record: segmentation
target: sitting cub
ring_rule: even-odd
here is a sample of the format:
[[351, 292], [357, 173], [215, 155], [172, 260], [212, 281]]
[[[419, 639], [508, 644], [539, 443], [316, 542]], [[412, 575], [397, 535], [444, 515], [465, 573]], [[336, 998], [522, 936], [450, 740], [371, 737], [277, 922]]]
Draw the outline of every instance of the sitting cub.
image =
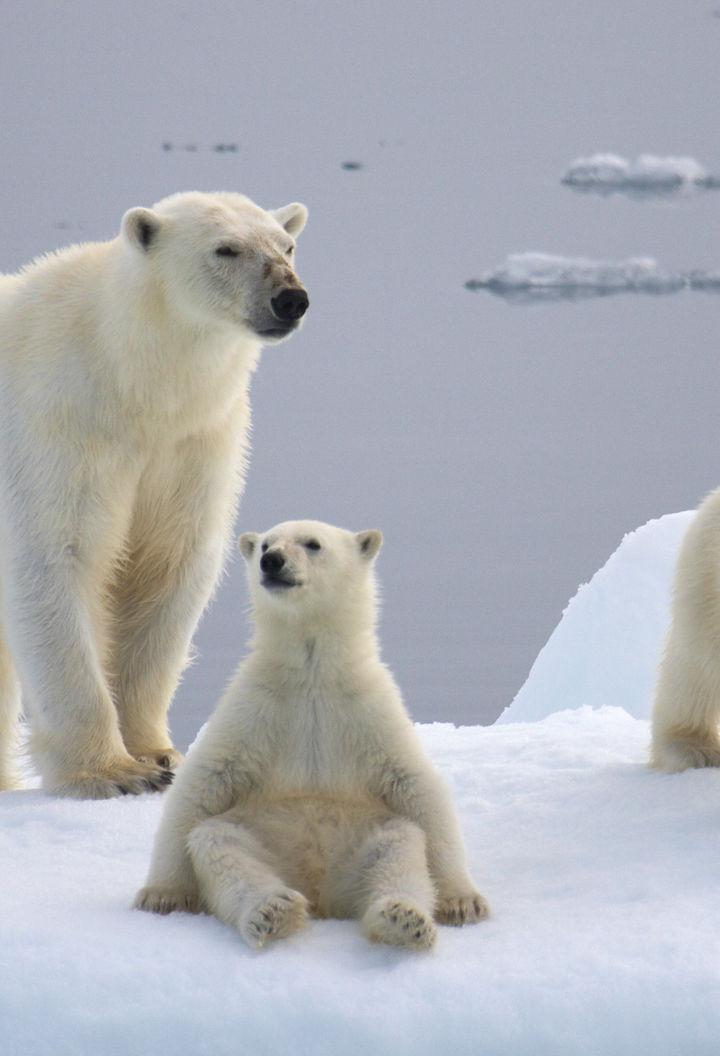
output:
[[245, 533], [239, 543], [247, 563], [256, 627], [251, 655], [244, 661], [171, 789], [157, 836], [147, 884], [136, 896], [136, 907], [160, 913], [207, 910], [236, 929], [253, 948], [301, 928], [309, 916], [359, 919], [366, 938], [414, 950], [431, 949], [436, 939], [434, 920], [449, 924], [475, 923], [488, 915], [487, 906], [468, 873], [464, 847], [448, 789], [422, 749], [391, 674], [379, 659], [375, 627], [376, 606], [373, 561], [383, 541], [380, 531], [351, 532], [314, 521], [284, 522], [263, 535]]

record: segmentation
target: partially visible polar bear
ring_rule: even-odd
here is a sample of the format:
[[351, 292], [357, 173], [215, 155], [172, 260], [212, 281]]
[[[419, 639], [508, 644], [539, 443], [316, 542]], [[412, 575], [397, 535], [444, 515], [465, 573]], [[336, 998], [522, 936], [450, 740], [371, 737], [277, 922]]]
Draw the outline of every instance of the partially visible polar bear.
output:
[[672, 621], [659, 671], [652, 717], [652, 741], [651, 764], [660, 769], [678, 771], [693, 767], [720, 766], [720, 737], [718, 733], [720, 718], [720, 488], [710, 494], [698, 510], [682, 542], [676, 566], [673, 592]]
[[156, 838], [147, 884], [136, 897], [136, 907], [155, 912], [208, 909], [255, 947], [301, 928], [308, 916], [359, 918], [367, 938], [411, 949], [429, 949], [437, 938], [433, 919], [450, 924], [475, 923], [488, 914], [468, 872], [464, 847], [448, 789], [422, 749], [391, 674], [379, 659], [375, 630], [375, 594], [372, 564], [383, 539], [378, 531], [351, 532], [311, 520], [282, 523], [265, 534], [246, 533], [239, 542], [248, 565], [255, 620], [254, 650], [241, 667], [171, 789]]
[[82, 797], [100, 797], [164, 787], [180, 757], [170, 742], [166, 717], [195, 626], [219, 575], [243, 480], [249, 420], [248, 387], [262, 344], [275, 344], [296, 330], [309, 303], [293, 269], [293, 249], [308, 212], [300, 203], [268, 213], [240, 194], [182, 193], [124, 214], [120, 235], [110, 242], [78, 245], [40, 259], [16, 275], [0, 277], [0, 786], [13, 787], [12, 755], [22, 686], [36, 760], [46, 791]]

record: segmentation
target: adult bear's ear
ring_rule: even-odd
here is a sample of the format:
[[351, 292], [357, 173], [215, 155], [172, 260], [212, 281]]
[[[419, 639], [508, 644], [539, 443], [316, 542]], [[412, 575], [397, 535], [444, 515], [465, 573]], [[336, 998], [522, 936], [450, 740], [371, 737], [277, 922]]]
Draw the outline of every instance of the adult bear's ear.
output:
[[149, 250], [156, 240], [162, 224], [161, 217], [149, 209], [142, 207], [136, 207], [127, 211], [123, 216], [121, 228], [122, 234], [130, 244], [145, 252]]
[[295, 237], [300, 234], [306, 223], [308, 216], [308, 210], [302, 203], [292, 203], [271, 212], [271, 214], [275, 219], [291, 236]]
[[241, 535], [238, 541], [238, 545], [241, 552], [247, 562], [251, 559], [255, 551], [259, 537], [258, 533], [248, 532]]
[[382, 533], [378, 530], [366, 530], [356, 534], [356, 539], [360, 549], [361, 556], [368, 560], [372, 560], [376, 555], [380, 549], [383, 541]]

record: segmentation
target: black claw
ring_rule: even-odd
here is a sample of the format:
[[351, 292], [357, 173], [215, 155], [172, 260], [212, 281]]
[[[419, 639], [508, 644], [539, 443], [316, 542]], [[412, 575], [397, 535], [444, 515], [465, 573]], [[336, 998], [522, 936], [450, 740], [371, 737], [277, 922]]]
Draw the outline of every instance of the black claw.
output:
[[143, 779], [143, 787], [145, 791], [160, 791], [168, 785], [172, 783], [174, 775], [171, 771], [163, 771], [155, 775], [149, 776]]

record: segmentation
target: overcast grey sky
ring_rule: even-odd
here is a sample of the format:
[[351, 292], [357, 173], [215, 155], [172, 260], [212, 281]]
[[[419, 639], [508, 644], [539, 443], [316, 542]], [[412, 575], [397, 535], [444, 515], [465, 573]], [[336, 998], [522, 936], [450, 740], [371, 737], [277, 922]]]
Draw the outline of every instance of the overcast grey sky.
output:
[[[720, 17], [698, 0], [523, 2], [249, 2], [131, 0], [121, 5], [84, 1], [62, 7], [46, 1], [15, 5], [5, 13], [0, 66], [2, 177], [0, 267], [12, 271], [33, 255], [73, 241], [114, 237], [124, 209], [185, 189], [244, 191], [267, 208], [302, 199], [311, 211], [298, 251], [298, 269], [312, 297], [305, 328], [290, 344], [266, 351], [253, 387], [254, 450], [237, 530], [263, 529], [282, 519], [314, 516], [356, 529], [381, 527], [386, 540], [377, 565], [384, 589], [383, 647], [415, 718], [487, 723], [511, 701], [575, 589], [604, 562], [626, 532], [660, 514], [692, 507], [719, 480], [717, 295], [635, 296], [518, 308], [463, 286], [466, 280], [502, 263], [508, 254], [530, 250], [611, 261], [650, 255], [670, 270], [717, 267], [720, 195], [710, 193], [668, 205], [575, 195], [559, 181], [573, 159], [599, 151], [689, 156], [720, 173], [717, 107], [720, 72]], [[247, 599], [239, 557], [198, 636], [199, 659], [189, 673], [172, 714], [179, 742], [187, 743], [245, 648]]]

